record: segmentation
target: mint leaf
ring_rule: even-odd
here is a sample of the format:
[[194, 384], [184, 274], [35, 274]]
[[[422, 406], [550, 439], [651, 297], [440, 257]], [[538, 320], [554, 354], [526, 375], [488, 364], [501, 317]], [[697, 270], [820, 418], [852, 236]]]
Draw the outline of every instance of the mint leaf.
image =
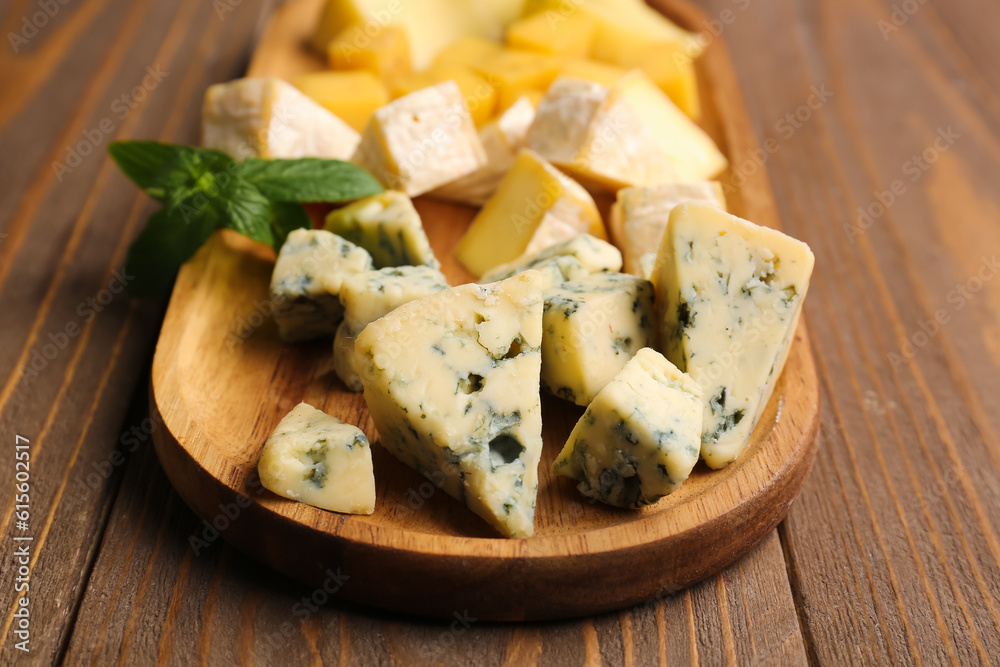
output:
[[236, 174], [251, 183], [272, 201], [307, 202], [343, 202], [381, 193], [384, 189], [373, 176], [360, 167], [348, 162], [315, 158], [265, 160], [256, 158], [249, 158], [237, 166]]
[[129, 248], [124, 273], [130, 278], [127, 284], [128, 293], [134, 297], [157, 296], [167, 291], [181, 265], [199, 249], [215, 230], [220, 222], [211, 210], [204, 211], [187, 223], [166, 209], [162, 209], [150, 216], [146, 226]]
[[271, 202], [253, 186], [236, 176], [225, 188], [221, 189], [218, 196], [213, 199], [213, 203], [221, 208], [224, 219], [223, 225], [240, 233], [256, 241], [270, 245], [274, 244], [274, 237], [271, 226]]
[[308, 229], [312, 227], [312, 221], [301, 204], [293, 202], [271, 202], [271, 227], [274, 238], [273, 247], [277, 253], [280, 249], [290, 232], [296, 229], [303, 228]]
[[196, 192], [211, 192], [219, 175], [233, 173], [239, 164], [226, 154], [220, 151], [165, 144], [153, 141], [111, 142], [108, 149], [109, 153], [123, 173], [152, 197], [162, 202], [176, 204]]

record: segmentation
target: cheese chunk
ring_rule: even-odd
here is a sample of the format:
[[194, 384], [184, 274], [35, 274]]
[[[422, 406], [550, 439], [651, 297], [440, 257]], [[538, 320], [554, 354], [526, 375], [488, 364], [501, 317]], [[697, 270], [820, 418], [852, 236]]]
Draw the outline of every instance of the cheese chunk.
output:
[[583, 187], [559, 171], [532, 151], [522, 150], [494, 194], [475, 218], [456, 248], [456, 256], [474, 275], [481, 275], [498, 265], [511, 261], [526, 252], [533, 252], [566, 240], [582, 233], [589, 233], [600, 238], [606, 238], [601, 218], [593, 199]]
[[483, 127], [478, 133], [487, 157], [487, 164], [475, 172], [434, 190], [431, 194], [436, 197], [481, 207], [497, 189], [504, 176], [511, 168], [519, 151], [523, 146], [528, 131], [535, 117], [535, 109], [529, 98], [523, 97], [497, 118]]
[[270, 294], [274, 307], [274, 314], [282, 340], [290, 342], [334, 335], [344, 312], [338, 297], [342, 282], [347, 276], [374, 269], [372, 259], [368, 252], [327, 231], [298, 229], [289, 234], [279, 253], [270, 284]]
[[695, 124], [642, 72], [637, 70], [629, 73], [607, 89], [593, 82], [564, 78], [555, 81], [539, 105], [536, 120], [529, 132], [527, 145], [558, 167], [562, 168], [585, 184], [595, 187], [615, 190], [630, 186], [650, 186], [669, 182], [706, 180], [726, 169], [727, 162], [709, 136]]
[[630, 275], [617, 273], [596, 273], [584, 278], [563, 283], [546, 290], [543, 321], [542, 358], [542, 386], [553, 394], [582, 406], [588, 405], [607, 382], [611, 380], [637, 351], [653, 342], [653, 289], [649, 282]]
[[658, 249], [672, 208], [686, 201], [701, 202], [725, 210], [726, 204], [721, 183], [714, 181], [703, 181], [691, 183], [670, 183], [651, 187], [622, 189], [617, 194], [617, 199], [612, 208], [609, 227], [613, 240], [622, 250], [624, 258], [624, 271], [644, 277], [640, 265], [642, 256]]
[[577, 58], [566, 61], [560, 70], [559, 77], [575, 78], [597, 83], [605, 87], [611, 86], [627, 74], [628, 70], [614, 65], [584, 58]]
[[566, 444], [552, 466], [555, 473], [578, 481], [578, 489], [584, 495], [617, 507], [638, 508], [651, 504], [676, 490], [690, 474], [699, 457], [702, 426], [701, 387], [657, 352], [643, 347], [596, 396], [574, 428]]
[[502, 45], [495, 41], [472, 36], [465, 36], [457, 39], [446, 47], [436, 56], [434, 64], [446, 66], [465, 66], [469, 67], [498, 52], [502, 49]]
[[311, 72], [296, 76], [292, 81], [295, 87], [328, 110], [335, 114], [356, 130], [362, 130], [375, 110], [389, 102], [389, 94], [386, 85], [370, 71], [331, 71]]
[[205, 94], [202, 116], [203, 146], [224, 151], [239, 161], [253, 156], [267, 159], [313, 157], [349, 160], [360, 141], [360, 135], [342, 120], [288, 83], [276, 78], [245, 78], [210, 86]]
[[[616, 247], [605, 241], [586, 234], [581, 234], [568, 240], [534, 253], [523, 255], [512, 262], [498, 266], [482, 276], [479, 282], [486, 283], [504, 279], [529, 269], [538, 270], [544, 274], [548, 272], [548, 267], [556, 267], [563, 278], [555, 283], [573, 279], [600, 272], [618, 272], [622, 266], [622, 254]], [[568, 262], [562, 260], [573, 260]]]
[[471, 69], [463, 65], [452, 65], [442, 64], [433, 66], [419, 73], [413, 73], [397, 81], [392, 90], [394, 97], [401, 97], [425, 88], [428, 88], [446, 81], [454, 81], [458, 86], [465, 100], [474, 121], [477, 127], [484, 125], [494, 116], [497, 104], [497, 94], [495, 88]]
[[552, 12], [542, 12], [517, 20], [507, 27], [506, 37], [508, 45], [514, 48], [548, 54], [582, 58], [590, 54], [597, 28], [596, 21], [589, 15], [583, 12], [574, 12], [563, 14]]
[[496, 88], [498, 96], [498, 103], [501, 109], [505, 109], [515, 102], [529, 90], [546, 90], [556, 77], [562, 64], [562, 59], [548, 55], [513, 49], [504, 49], [472, 65], [473, 69]]
[[387, 83], [391, 83], [410, 73], [411, 67], [409, 46], [406, 32], [403, 27], [391, 25], [382, 27], [377, 33], [371, 36], [367, 35], [359, 25], [341, 31], [327, 47], [328, 62], [331, 68], [337, 70], [368, 70]]
[[648, 280], [652, 280], [655, 267], [657, 253], [653, 252], [654, 253], [646, 253], [641, 256], [639, 260], [639, 270], [637, 274], [638, 276]]
[[262, 485], [277, 495], [326, 510], [354, 514], [371, 514], [374, 510], [376, 493], [371, 451], [368, 440], [360, 429], [340, 421], [305, 403], [300, 403], [281, 421], [265, 443], [258, 465], [258, 471]]
[[355, 357], [364, 385], [364, 396], [383, 446], [405, 464], [417, 470], [508, 537], [527, 537], [532, 534], [542, 441], [539, 384], [542, 305], [541, 276], [530, 271], [492, 285], [462, 285], [404, 305], [367, 326], [357, 339]]
[[703, 388], [704, 420], [701, 455], [711, 468], [720, 468], [735, 460], [745, 446], [771, 394], [784, 365], [809, 284], [815, 258], [807, 245], [770, 228], [760, 227], [706, 204], [686, 203], [673, 208], [654, 271], [662, 350], [667, 358], [690, 375]]
[[375, 111], [362, 134], [362, 141], [352, 161], [369, 170], [386, 188], [399, 190], [413, 197], [472, 173], [486, 164], [487, 159], [468, 108], [458, 85], [451, 80], [404, 96]]
[[448, 288], [448, 284], [443, 274], [428, 266], [401, 266], [353, 275], [344, 280], [341, 286], [339, 297], [344, 309], [344, 318], [337, 331], [334, 343], [334, 369], [340, 378], [351, 391], [361, 392], [363, 387], [355, 365], [354, 352], [356, 336], [370, 323], [382, 317], [403, 304]]
[[436, 268], [440, 265], [433, 253], [420, 218], [409, 197], [402, 193], [390, 191], [365, 198], [330, 213], [325, 222], [325, 229], [367, 250], [371, 255], [376, 268], [381, 268], [408, 265], [425, 265]]

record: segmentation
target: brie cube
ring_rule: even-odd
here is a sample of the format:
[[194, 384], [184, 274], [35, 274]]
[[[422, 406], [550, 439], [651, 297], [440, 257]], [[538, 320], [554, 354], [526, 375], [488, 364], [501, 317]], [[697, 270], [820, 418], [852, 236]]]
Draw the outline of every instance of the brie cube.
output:
[[368, 325], [357, 338], [355, 356], [364, 385], [364, 397], [383, 446], [405, 464], [417, 470], [508, 537], [527, 537], [532, 535], [542, 441], [539, 387], [542, 304], [541, 276], [531, 271], [492, 285], [465, 284], [406, 304]]
[[746, 445], [782, 371], [793, 338], [815, 260], [808, 246], [775, 230], [758, 226], [706, 204], [684, 203], [672, 210], [654, 270], [661, 348], [667, 358], [691, 376], [703, 388], [704, 420], [701, 455], [710, 467], [720, 468], [735, 460]]
[[357, 335], [370, 323], [382, 317], [396, 308], [413, 300], [439, 292], [449, 287], [444, 275], [439, 271], [428, 266], [401, 266], [353, 275], [342, 282], [339, 298], [344, 308], [344, 319], [337, 330], [334, 342], [334, 369], [340, 378], [351, 391], [360, 392], [364, 388], [354, 362], [354, 346]]
[[622, 266], [622, 254], [616, 247], [605, 241], [586, 234], [581, 234], [568, 240], [534, 253], [523, 255], [512, 262], [496, 267], [480, 278], [481, 283], [493, 282], [507, 278], [529, 269], [535, 269], [545, 274], [556, 275], [550, 271], [554, 266], [562, 278], [552, 281], [546, 280], [546, 289], [551, 285], [601, 272], [618, 272]]
[[330, 232], [319, 230], [298, 229], [291, 232], [279, 253], [270, 284], [270, 295], [274, 308], [274, 314], [282, 341], [293, 342], [334, 335], [344, 313], [338, 297], [343, 280], [349, 275], [373, 270], [372, 257], [364, 250]]
[[331, 511], [355, 514], [372, 514], [375, 504], [375, 486], [371, 450], [367, 439], [362, 431], [356, 427], [342, 422], [305, 403], [300, 403], [281, 421], [265, 443], [258, 465], [258, 473], [263, 486], [279, 496]]
[[425, 193], [480, 169], [488, 162], [469, 109], [457, 84], [453, 81], [446, 82], [400, 97], [374, 112], [368, 122], [353, 161], [369, 171], [387, 188], [399, 190], [412, 197]]
[[546, 291], [543, 322], [541, 385], [551, 393], [582, 406], [588, 405], [600, 391], [622, 368], [636, 352], [651, 343], [653, 338], [653, 289], [649, 282], [630, 275], [618, 273], [595, 273], [587, 277], [557, 285]]
[[455, 255], [463, 265], [476, 275], [481, 275], [501, 264], [514, 260], [522, 254], [535, 252], [582, 234], [589, 233], [600, 238], [606, 238], [601, 217], [594, 201], [585, 189], [533, 152], [525, 149], [521, 151], [495, 193], [475, 218], [456, 248]]
[[701, 202], [725, 210], [726, 206], [722, 185], [717, 180], [687, 183], [669, 183], [650, 187], [626, 188], [617, 192], [617, 199], [612, 208], [609, 227], [613, 240], [623, 251], [625, 272], [644, 277], [640, 264], [643, 256], [658, 249], [672, 208], [686, 201]]
[[253, 156], [268, 159], [312, 157], [349, 160], [360, 142], [360, 135], [341, 119], [315, 102], [290, 84], [277, 78], [244, 78], [208, 87], [204, 98], [202, 114], [203, 146], [223, 151], [240, 161]]
[[497, 118], [483, 126], [478, 133], [487, 157], [486, 165], [470, 174], [434, 190], [431, 194], [437, 197], [475, 206], [482, 206], [497, 189], [504, 176], [511, 168], [519, 151], [523, 147], [528, 131], [535, 117], [535, 109], [529, 98], [523, 96]]
[[613, 506], [628, 508], [639, 508], [653, 503], [676, 490], [690, 474], [699, 457], [702, 426], [702, 404], [700, 387], [661, 355], [650, 348], [642, 348], [596, 396], [574, 428], [552, 468], [555, 473], [578, 481], [578, 489], [582, 494]]
[[727, 168], [727, 161], [709, 136], [691, 120], [642, 71], [634, 70], [607, 88], [593, 82], [566, 78], [556, 79], [539, 105], [535, 122], [529, 132], [527, 146], [586, 185], [614, 190], [630, 186], [650, 186], [669, 182], [706, 180], [715, 176]]
[[408, 196], [399, 192], [389, 191], [365, 198], [330, 213], [323, 228], [369, 251], [377, 268], [411, 265], [425, 265], [436, 268], [440, 265], [433, 253], [419, 215]]

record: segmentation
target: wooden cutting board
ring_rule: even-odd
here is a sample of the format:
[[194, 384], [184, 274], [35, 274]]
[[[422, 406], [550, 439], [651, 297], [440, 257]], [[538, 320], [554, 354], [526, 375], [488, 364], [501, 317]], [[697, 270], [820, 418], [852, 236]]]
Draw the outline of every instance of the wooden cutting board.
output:
[[[717, 572], [743, 555], [782, 520], [800, 489], [815, 459], [819, 409], [818, 382], [803, 322], [800, 326], [788, 362], [750, 443], [737, 462], [718, 472], [700, 464], [678, 492], [641, 511], [623, 511], [592, 502], [578, 494], [570, 480], [552, 476], [550, 466], [583, 409], [549, 397], [543, 397], [545, 447], [541, 463], [535, 537], [522, 540], [500, 539], [483, 521], [382, 449], [361, 395], [346, 392], [332, 370], [330, 342], [284, 346], [271, 317], [267, 293], [274, 252], [230, 232], [215, 236], [179, 273], [153, 361], [151, 409], [167, 428], [156, 429], [155, 444], [162, 465], [181, 497], [205, 520], [205, 529], [192, 538], [196, 550], [220, 537], [289, 576], [346, 599], [403, 612], [442, 617], [464, 612], [479, 620], [516, 620], [572, 617], [625, 607], [679, 590]], [[371, 516], [339, 515], [280, 498], [261, 488], [255, 469], [264, 441], [279, 420], [302, 400], [363, 429], [372, 443], [377, 487], [377, 508]], [[757, 148], [725, 45], [714, 39], [698, 63], [706, 128], [737, 167]], [[301, 47], [322, 0], [292, 0], [273, 15], [254, 55], [248, 74], [286, 77], [323, 66]], [[432, 243], [453, 285], [471, 280], [450, 253], [475, 210], [422, 198], [416, 202]], [[732, 212], [764, 225], [778, 227], [767, 179], [760, 169], [750, 178], [723, 177]], [[672, 20], [695, 31], [706, 24], [703, 14], [680, 0], [667, 0], [657, 4]]]

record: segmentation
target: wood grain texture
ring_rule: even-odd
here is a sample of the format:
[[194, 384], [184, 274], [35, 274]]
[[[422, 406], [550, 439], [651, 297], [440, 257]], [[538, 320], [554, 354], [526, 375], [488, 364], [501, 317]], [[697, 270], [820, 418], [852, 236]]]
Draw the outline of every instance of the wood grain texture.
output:
[[[813, 464], [818, 417], [818, 387], [803, 323], [770, 401], [748, 445], [737, 461], [719, 472], [700, 465], [676, 493], [641, 511], [625, 512], [583, 500], [570, 483], [557, 479], [550, 468], [582, 410], [547, 396], [543, 402], [543, 447], [534, 537], [522, 540], [501, 539], [473, 514], [382, 450], [361, 395], [349, 392], [333, 373], [330, 341], [306, 345], [283, 345], [266, 316], [273, 252], [230, 233], [216, 237], [180, 271], [157, 347], [152, 373], [152, 411], [165, 426], [153, 435], [160, 461], [181, 497], [206, 521], [217, 521], [220, 507], [243, 505], [244, 518], [222, 532], [226, 541], [308, 585], [322, 586], [331, 567], [341, 566], [352, 575], [341, 597], [391, 610], [447, 618], [459, 607], [479, 618], [500, 621], [563, 618], [617, 609], [683, 588], [718, 572], [749, 550], [783, 518]], [[302, 400], [362, 429], [374, 445], [377, 496], [374, 515], [352, 516], [332, 513], [259, 491], [256, 469], [263, 442], [287, 412]], [[704, 122], [729, 156], [756, 149], [723, 45], [714, 43], [699, 60]], [[294, 0], [276, 12], [255, 52], [249, 75], [266, 72], [289, 79], [305, 68], [302, 42], [322, 3], [317, 0]], [[432, 245], [452, 285], [470, 279], [454, 258], [453, 249], [474, 214], [471, 208], [421, 200], [416, 202]], [[774, 223], [773, 204], [765, 182], [753, 181], [753, 187], [733, 185], [726, 196], [731, 210], [744, 218]], [[689, 25], [699, 17], [688, 5], [673, 3], [664, 7], [668, 14]]]
[[[77, 303], [103, 288], [116, 251], [150, 211], [128, 183], [112, 172], [99, 179], [104, 159], [92, 157], [59, 182], [50, 165], [110, 110], [113, 99], [136, 85], [162, 45], [179, 4], [81, 0], [72, 2], [18, 55], [0, 48], [0, 77], [6, 83], [0, 111], [0, 371], [0, 432], [6, 453], [16, 431], [42, 443], [34, 467], [39, 513], [57, 507], [34, 580], [35, 644], [23, 663], [49, 664], [67, 643], [66, 663], [197, 664], [270, 664], [277, 655], [323, 664], [625, 664], [928, 664], [996, 664], [996, 605], [1000, 592], [996, 538], [1000, 514], [1000, 280], [988, 279], [958, 305], [947, 298], [1000, 249], [996, 221], [1000, 207], [1000, 76], [996, 35], [1000, 6], [978, 0], [926, 3], [883, 39], [878, 21], [891, 22], [894, 1], [864, 0], [824, 3], [697, 0], [709, 17], [708, 35], [720, 34], [732, 52], [758, 143], [774, 140], [765, 156], [746, 156], [745, 179], [759, 178], [752, 165], [764, 159], [784, 229], [810, 243], [819, 259], [807, 312], [825, 397], [818, 461], [799, 499], [775, 535], [723, 573], [725, 607], [715, 578], [649, 608], [575, 621], [512, 626], [480, 624], [451, 639], [449, 625], [390, 617], [335, 600], [305, 621], [291, 610], [306, 591], [218, 542], [196, 556], [185, 543], [199, 522], [174, 495], [146, 444], [69, 510], [56, 491], [68, 469], [68, 492], [120, 445], [118, 438], [145, 417], [144, 374], [157, 332], [160, 304], [140, 305], [121, 334], [130, 306], [117, 299], [39, 375], [32, 387], [11, 375], [22, 357], [75, 316]], [[126, 136], [196, 142], [196, 105], [185, 105], [169, 83], [196, 71], [207, 83], [236, 76], [249, 55], [262, 3], [244, 0], [220, 28], [208, 6], [184, 25], [191, 38], [167, 68], [172, 74], [134, 113]], [[898, 178], [908, 190], [852, 244], [843, 229]], [[963, 136], [912, 183], [903, 163], [931, 146], [937, 128], [951, 126]], [[951, 319], [898, 365], [888, 360], [942, 308]], [[17, 29], [35, 2], [14, 0], [0, 10], [2, 33]], [[834, 97], [792, 124], [788, 120], [824, 82]], [[9, 550], [0, 563], [0, 604], [9, 605]], [[4, 454], [0, 489], [10, 489], [11, 458]], [[12, 636], [6, 635], [0, 662], [11, 663]], [[107, 366], [114, 367], [99, 399], [96, 385]], [[279, 631], [286, 619], [295, 630], [286, 638]], [[135, 410], [123, 418], [136, 386]], [[108, 57], [123, 42], [126, 57]]]

